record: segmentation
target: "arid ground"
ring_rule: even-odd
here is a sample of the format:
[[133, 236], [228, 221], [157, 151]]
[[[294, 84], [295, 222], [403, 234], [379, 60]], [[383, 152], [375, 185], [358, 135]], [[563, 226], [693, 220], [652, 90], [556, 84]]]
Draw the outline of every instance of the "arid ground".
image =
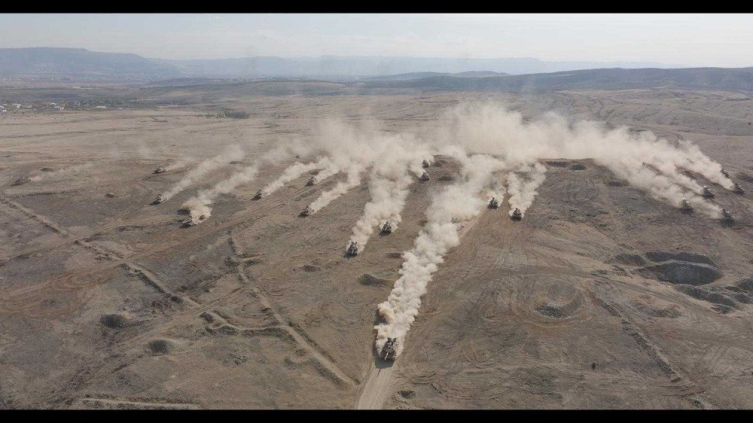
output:
[[[150, 93], [160, 101], [134, 108], [3, 114], [0, 124], [0, 408], [753, 408], [753, 98], [737, 93], [661, 90], [587, 91], [534, 94], [316, 95], [295, 88], [292, 93], [220, 95], [213, 91], [167, 89]], [[367, 180], [313, 216], [300, 218], [298, 212], [343, 175], [306, 187], [307, 174], [257, 202], [253, 194], [293, 162], [261, 167], [258, 179], [215, 201], [211, 220], [193, 227], [181, 228], [179, 206], [199, 189], [210, 187], [284, 140], [309, 135], [319, 120], [334, 116], [350, 121], [374, 119], [384, 131], [426, 131], [452, 105], [491, 97], [532, 118], [553, 110], [573, 119], [592, 119], [696, 143], [748, 192], [740, 196], [703, 181], [718, 193], [712, 201], [734, 212], [734, 224], [685, 213], [628, 185], [592, 161], [547, 161], [547, 177], [523, 221], [512, 221], [503, 207], [485, 210], [463, 232], [461, 245], [450, 251], [434, 277], [401, 356], [392, 364], [376, 359], [373, 347], [377, 305], [388, 297], [401, 265], [400, 253], [410, 249], [424, 221], [431, 193], [458, 177], [458, 165], [442, 156], [428, 170], [432, 180], [412, 185], [399, 230], [388, 236], [374, 236], [363, 254], [345, 258], [343, 248], [369, 197]], [[191, 158], [195, 164], [234, 143], [250, 152], [242, 162], [229, 164], [161, 205], [150, 204], [156, 196], [176, 183], [193, 165], [153, 175], [155, 168]], [[208, 117], [223, 106], [250, 113], [246, 120]], [[677, 278], [678, 271], [698, 277]]]

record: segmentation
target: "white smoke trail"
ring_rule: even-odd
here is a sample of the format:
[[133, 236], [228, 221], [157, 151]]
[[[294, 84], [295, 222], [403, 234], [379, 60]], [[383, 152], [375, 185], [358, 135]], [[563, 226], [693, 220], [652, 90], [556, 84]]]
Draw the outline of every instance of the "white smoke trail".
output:
[[321, 194], [316, 200], [309, 205], [310, 214], [315, 214], [330, 203], [361, 183], [361, 179], [360, 174], [364, 171], [364, 167], [357, 164], [352, 164], [348, 170], [347, 179], [348, 180], [339, 182], [334, 188]]
[[[374, 164], [369, 185], [371, 200], [365, 205], [363, 214], [354, 227], [350, 242], [358, 242], [359, 252], [363, 250], [375, 228], [389, 220], [393, 233], [401, 221], [401, 214], [409, 192], [409, 188], [424, 171], [422, 164], [424, 160], [430, 163], [434, 161], [427, 144], [417, 144], [400, 139], [388, 137], [376, 139], [374, 143], [383, 143], [378, 152], [379, 157]], [[411, 176], [411, 171], [415, 176]]]
[[734, 190], [734, 182], [722, 173], [722, 166], [718, 163], [712, 160], [702, 152], [698, 146], [688, 141], [680, 140], [679, 144], [681, 148], [686, 154], [684, 162], [678, 165], [684, 168], [700, 174], [712, 182], [720, 185], [729, 190]]
[[309, 150], [295, 143], [291, 144], [277, 148], [266, 153], [256, 160], [255, 163], [246, 167], [240, 171], [235, 173], [228, 178], [219, 182], [210, 189], [205, 189], [198, 192], [196, 196], [191, 198], [184, 203], [180, 209], [190, 211], [191, 221], [195, 223], [200, 223], [207, 219], [212, 215], [210, 206], [218, 196], [231, 193], [240, 185], [253, 181], [256, 177], [258, 173], [258, 168], [261, 164], [268, 163], [274, 163], [287, 158], [294, 153]]
[[393, 233], [397, 228], [401, 220], [401, 215], [408, 192], [408, 188], [416, 179], [407, 174], [403, 175], [395, 181], [373, 173], [369, 185], [371, 200], [365, 205], [363, 215], [355, 224], [350, 240], [358, 243], [360, 253], [364, 249], [375, 228], [387, 221], [391, 224]]
[[225, 149], [222, 153], [210, 159], [203, 161], [196, 167], [190, 171], [174, 186], [169, 190], [161, 194], [162, 201], [166, 201], [201, 179], [207, 174], [227, 164], [232, 161], [240, 160], [244, 157], [244, 153], [238, 145], [231, 145]]
[[313, 170], [326, 168], [332, 165], [330, 161], [327, 157], [324, 157], [315, 162], [305, 164], [297, 162], [286, 169], [280, 177], [263, 188], [262, 192], [265, 196], [271, 194], [288, 183], [298, 178], [305, 173]]
[[[463, 225], [478, 215], [485, 206], [485, 202], [479, 197], [479, 193], [488, 182], [494, 172], [504, 169], [504, 162], [484, 154], [468, 157], [462, 157], [464, 181], [447, 187], [435, 197], [427, 212], [428, 221], [415, 241], [412, 249], [403, 254], [404, 262], [400, 271], [401, 276], [395, 283], [394, 287], [387, 300], [378, 306], [379, 314], [385, 321], [375, 326], [377, 333], [375, 348], [380, 353], [388, 338], [396, 338], [396, 354], [399, 355], [403, 349], [404, 338], [416, 317], [421, 304], [421, 298], [426, 292], [427, 286], [449, 249], [458, 245], [460, 241], [459, 232]], [[455, 150], [455, 157], [459, 151]]]
[[721, 208], [705, 200], [695, 193], [684, 190], [681, 186], [677, 184], [675, 179], [662, 174], [658, 174], [646, 166], [642, 166], [635, 158], [625, 158], [620, 161], [612, 162], [609, 167], [615, 175], [628, 181], [629, 184], [646, 192], [653, 198], [659, 200], [663, 200], [677, 207], [680, 207], [682, 199], [686, 198], [688, 202], [701, 212], [706, 215], [713, 218], [717, 218], [721, 217]]
[[529, 173], [530, 177], [526, 181], [521, 181], [519, 176], [512, 172], [508, 174], [508, 191], [510, 195], [509, 201], [510, 207], [509, 213], [511, 216], [516, 208], [520, 210], [522, 216], [524, 216], [526, 211], [532, 204], [536, 195], [538, 187], [544, 182], [545, 178], [546, 167], [539, 163], [535, 163], [533, 166], [525, 165], [518, 171]]
[[493, 198], [497, 200], [498, 204], [501, 205], [507, 192], [507, 191], [504, 185], [504, 178], [494, 178], [491, 182], [490, 187], [486, 193], [486, 198], [487, 202]]
[[178, 160], [165, 166], [164, 167], [166, 171], [171, 171], [180, 169], [191, 164], [196, 160], [191, 157], [186, 157]]
[[29, 180], [33, 182], [36, 182], [44, 180], [53, 179], [77, 174], [82, 171], [92, 167], [94, 163], [84, 163], [86, 164], [77, 165], [51, 172], [47, 172], [37, 175], [30, 177]]

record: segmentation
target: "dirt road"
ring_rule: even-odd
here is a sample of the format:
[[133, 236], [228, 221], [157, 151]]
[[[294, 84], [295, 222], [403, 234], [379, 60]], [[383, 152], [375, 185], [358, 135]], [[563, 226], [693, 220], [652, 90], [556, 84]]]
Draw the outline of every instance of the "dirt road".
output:
[[390, 384], [392, 380], [394, 362], [386, 362], [378, 358], [372, 370], [356, 405], [356, 409], [381, 409], [388, 398]]

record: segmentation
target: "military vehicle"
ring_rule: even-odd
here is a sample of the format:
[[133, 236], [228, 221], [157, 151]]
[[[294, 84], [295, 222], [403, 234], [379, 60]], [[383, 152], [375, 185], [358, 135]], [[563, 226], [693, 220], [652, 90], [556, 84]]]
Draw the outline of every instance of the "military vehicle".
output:
[[425, 170], [420, 177], [420, 180], [423, 181], [427, 181], [431, 178], [429, 178], [429, 175]]
[[12, 186], [16, 186], [28, 183], [29, 181], [30, 183], [30, 178], [24, 176], [16, 179], [12, 184]]
[[308, 181], [307, 180], [306, 186], [313, 186], [316, 182], [316, 176], [311, 176]]
[[380, 352], [379, 357], [384, 360], [394, 360], [396, 355], [396, 348], [395, 346], [396, 338], [389, 338], [389, 336], [381, 351]]
[[511, 216], [513, 220], [520, 220], [522, 217], [522, 213], [519, 208], [515, 208]]
[[693, 209], [692, 205], [684, 198], [683, 198], [681, 202], [681, 210], [686, 211], [692, 211]]
[[722, 211], [722, 219], [725, 220], [729, 221], [733, 220], [731, 213], [727, 210], [723, 208]]
[[162, 194], [159, 194], [156, 198], [152, 203], [153, 204], [159, 204], [163, 202], [164, 200], [164, 198]]
[[492, 197], [488, 204], [488, 207], [494, 209], [498, 208], [499, 204], [496, 198]]
[[385, 222], [382, 227], [381, 232], [385, 234], [389, 234], [391, 233], [393, 229], [392, 225], [390, 221], [385, 221]]
[[745, 191], [738, 183], [734, 183], [733, 193], [741, 194], [745, 193]]
[[152, 172], [155, 174], [159, 174], [164, 173], [168, 170], [164, 167], [158, 167]]
[[206, 220], [208, 216], [202, 215], [200, 215], [195, 218], [193, 217], [189, 217], [183, 220], [182, 223], [184, 227], [187, 227], [194, 226]]
[[728, 173], [725, 169], [722, 169], [721, 172], [724, 176], [728, 178], [730, 177]]
[[422, 166], [423, 168], [427, 168], [430, 167], [430, 163], [426, 160], [424, 159], [422, 162]]
[[309, 216], [310, 212], [310, 208], [309, 206], [305, 206], [307, 207], [300, 212], [300, 216], [305, 217]]
[[346, 251], [348, 255], [354, 256], [358, 254], [358, 245], [356, 241], [351, 241]]
[[263, 194], [262, 190], [258, 190], [253, 198], [255, 200], [261, 199]]
[[704, 184], [702, 191], [702, 196], [705, 198], [713, 198], [714, 196], [713, 192], [706, 186]]

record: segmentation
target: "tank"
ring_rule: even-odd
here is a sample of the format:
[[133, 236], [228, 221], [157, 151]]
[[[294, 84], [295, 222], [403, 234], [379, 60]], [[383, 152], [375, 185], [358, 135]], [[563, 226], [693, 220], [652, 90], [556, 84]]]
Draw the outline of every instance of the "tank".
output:
[[702, 196], [705, 198], [713, 198], [714, 196], [713, 192], [706, 186], [703, 186], [702, 192]]
[[511, 219], [520, 220], [522, 217], [522, 213], [519, 208], [515, 208], [511, 217], [513, 218]]
[[420, 179], [422, 181], [428, 181], [430, 179], [429, 174], [425, 171], [424, 171], [421, 176]]
[[23, 176], [25, 177], [20, 177], [15, 180], [12, 184], [14, 186], [16, 186], [28, 183], [29, 181], [30, 183], [30, 178]]
[[351, 241], [346, 251], [348, 255], [354, 256], [358, 254], [358, 245], [356, 241]]
[[189, 217], [183, 220], [182, 222], [184, 227], [188, 227], [197, 225], [197, 224], [202, 222], [208, 218], [204, 215], [200, 215], [194, 219], [193, 217]]
[[305, 206], [307, 207], [301, 211], [300, 214], [301, 217], [305, 217], [309, 216], [310, 212], [310, 210], [309, 206]]
[[258, 190], [253, 198], [255, 200], [261, 199], [263, 194], [262, 191], [263, 190]]
[[423, 168], [427, 168], [430, 167], [430, 163], [426, 160], [424, 159], [422, 162], [422, 166]]
[[488, 207], [494, 209], [498, 208], [499, 205], [497, 200], [494, 197], [489, 201], [488, 206]]
[[311, 186], [315, 185], [316, 181], [316, 176], [311, 176], [308, 181], [307, 180], [306, 186]]
[[162, 195], [163, 194], [159, 194], [156, 198], [152, 203], [153, 204], [159, 204], [163, 202], [164, 200], [164, 199]]
[[165, 173], [167, 171], [165, 167], [157, 167], [153, 172], [154, 174], [158, 174]]
[[379, 354], [379, 357], [383, 360], [394, 360], [396, 355], [395, 346], [396, 338], [388, 338], [382, 349]]
[[390, 234], [391, 233], [393, 229], [392, 225], [390, 221], [385, 221], [385, 222], [382, 227], [381, 232], [386, 234]]
[[688, 201], [687, 201], [684, 197], [681, 202], [681, 210], [686, 211], [692, 211], [693, 209], [693, 208]]
[[722, 219], [725, 220], [733, 220], [731, 213], [727, 210], [723, 208], [722, 211]]
[[733, 192], [739, 194], [743, 194], [745, 191], [738, 183], [734, 183], [734, 185]]

